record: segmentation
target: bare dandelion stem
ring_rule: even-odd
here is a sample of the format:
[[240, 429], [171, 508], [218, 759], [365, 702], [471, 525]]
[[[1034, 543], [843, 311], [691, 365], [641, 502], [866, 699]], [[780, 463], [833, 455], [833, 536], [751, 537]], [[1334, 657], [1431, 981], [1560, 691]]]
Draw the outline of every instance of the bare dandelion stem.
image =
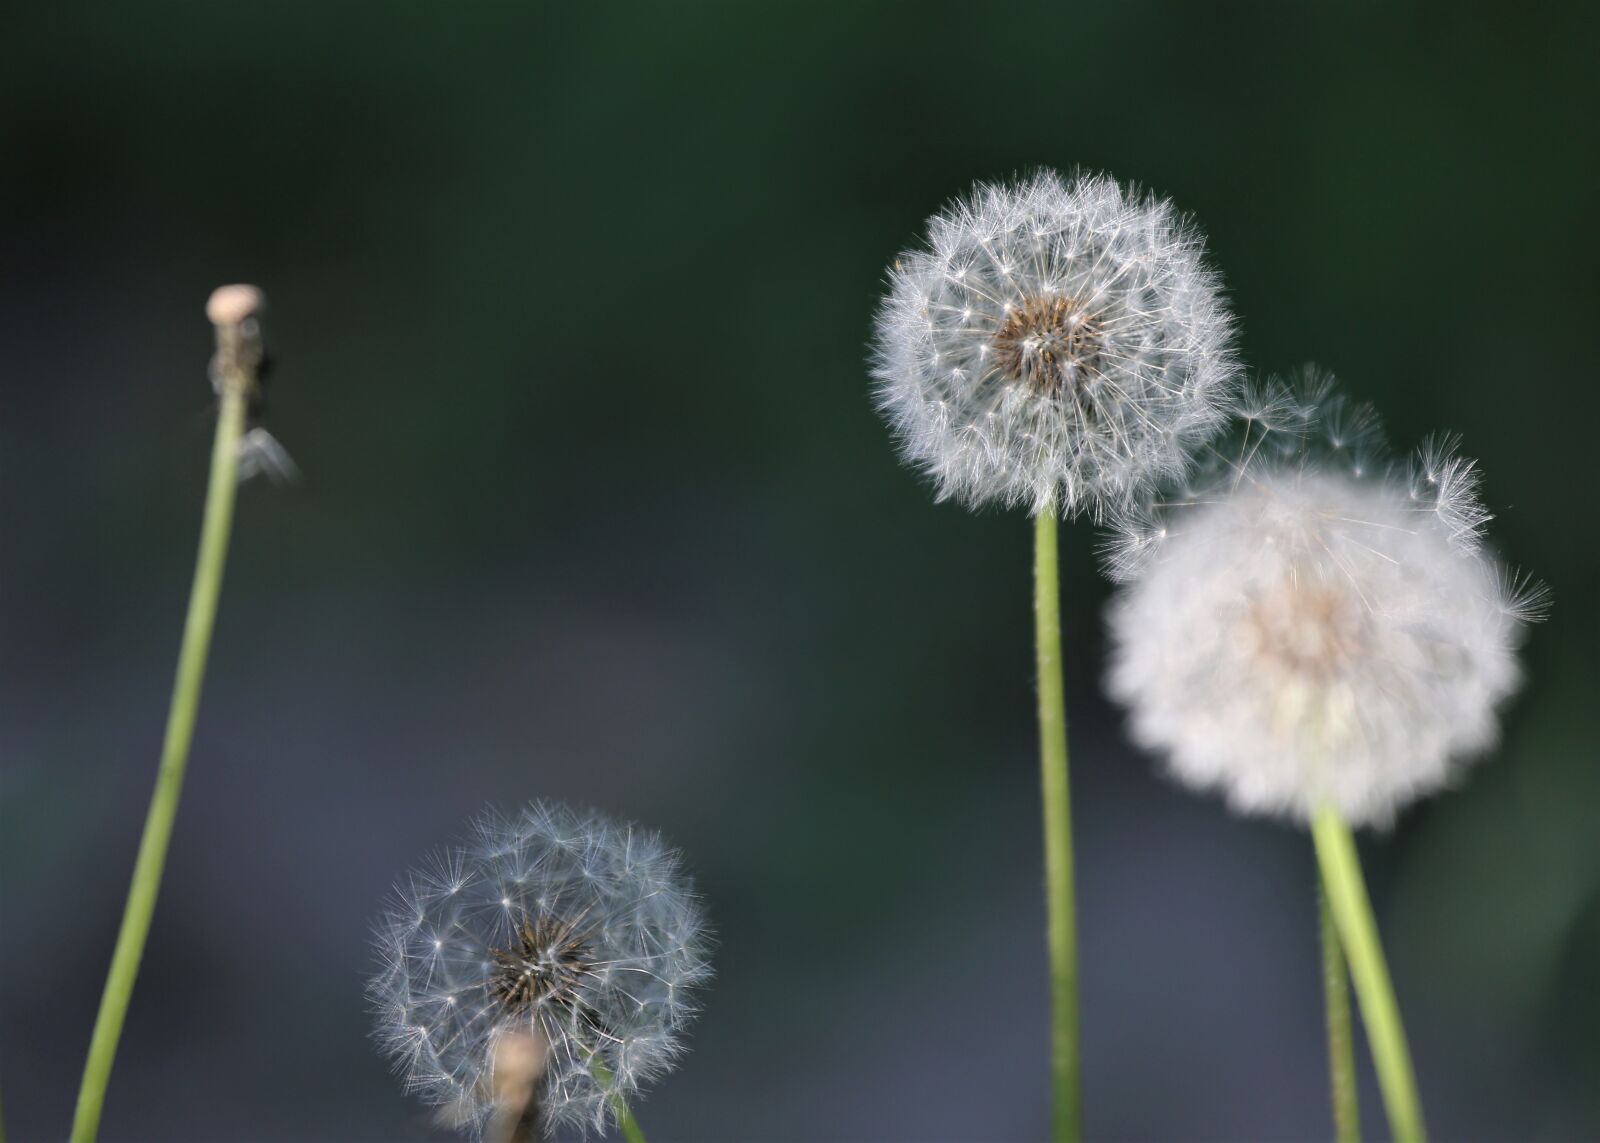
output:
[[1068, 757], [1061, 640], [1057, 511], [1054, 496], [1036, 516], [1034, 574], [1039, 723], [1051, 996], [1053, 1123], [1052, 1137], [1058, 1143], [1080, 1139], [1079, 1018], [1077, 1000], [1077, 957]]
[[1317, 889], [1329, 1055], [1331, 1101], [1336, 1143], [1359, 1143], [1360, 1134], [1359, 1102], [1355, 1066], [1352, 1019], [1347, 970], [1326, 889], [1319, 878]]
[[260, 294], [239, 295], [249, 287], [225, 287], [215, 294], [209, 311], [216, 327], [218, 352], [213, 367], [220, 403], [198, 556], [158, 774], [136, 860], [124, 914], [93, 1033], [71, 1132], [72, 1143], [91, 1143], [97, 1136], [110, 1074], [155, 907], [186, 768], [223, 575], [237, 484], [238, 451], [250, 395], [256, 385], [259, 344], [254, 322]]
[[1325, 806], [1317, 811], [1312, 823], [1313, 838], [1329, 907], [1350, 969], [1395, 1143], [1422, 1143], [1426, 1136], [1409, 1050], [1350, 828], [1336, 810]]

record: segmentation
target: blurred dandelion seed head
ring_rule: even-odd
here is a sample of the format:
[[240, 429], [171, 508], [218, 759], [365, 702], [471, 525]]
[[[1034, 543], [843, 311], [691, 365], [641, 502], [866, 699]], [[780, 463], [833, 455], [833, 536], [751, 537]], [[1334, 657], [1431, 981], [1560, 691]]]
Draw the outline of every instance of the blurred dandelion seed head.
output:
[[611, 1088], [626, 1098], [671, 1067], [682, 1050], [682, 1031], [696, 1010], [694, 993], [709, 976], [708, 946], [701, 911], [674, 853], [654, 834], [550, 803], [534, 802], [512, 817], [485, 815], [469, 845], [445, 850], [399, 885], [376, 930], [380, 969], [370, 983], [378, 1043], [404, 1077], [405, 1088], [443, 1110], [446, 1120], [478, 1136], [497, 1113], [497, 1058], [503, 1066], [509, 1036], [519, 1045], [538, 1044], [542, 1053], [533, 1102], [547, 1131], [563, 1125], [603, 1132], [613, 1121], [613, 1107], [595, 1075], [609, 1075]]
[[1437, 443], [1423, 451], [1410, 471], [1379, 463], [1377, 417], [1335, 394], [1328, 379], [1308, 374], [1297, 388], [1276, 384], [1246, 392], [1238, 403], [1240, 430], [1188, 484], [1121, 516], [1107, 555], [1113, 574], [1128, 581], [1112, 605], [1110, 692], [1130, 708], [1133, 731], [1142, 745], [1166, 752], [1174, 776], [1195, 788], [1220, 790], [1237, 810], [1307, 819], [1326, 801], [1354, 824], [1385, 824], [1404, 805], [1449, 783], [1469, 758], [1493, 744], [1499, 731], [1495, 708], [1519, 683], [1515, 649], [1542, 604], [1542, 592], [1507, 574], [1482, 546], [1483, 509], [1472, 464]]
[[1185, 471], [1192, 451], [1222, 423], [1237, 371], [1231, 318], [1197, 232], [1163, 200], [1125, 189], [1107, 176], [1083, 175], [1069, 179], [1046, 170], [1017, 183], [982, 185], [929, 220], [926, 247], [903, 254], [892, 266], [889, 292], [877, 314], [873, 364], [876, 403], [890, 424], [907, 461], [933, 478], [938, 495], [973, 506], [1025, 504], [1036, 513], [1053, 499], [1068, 514], [1114, 510], [1154, 479]]

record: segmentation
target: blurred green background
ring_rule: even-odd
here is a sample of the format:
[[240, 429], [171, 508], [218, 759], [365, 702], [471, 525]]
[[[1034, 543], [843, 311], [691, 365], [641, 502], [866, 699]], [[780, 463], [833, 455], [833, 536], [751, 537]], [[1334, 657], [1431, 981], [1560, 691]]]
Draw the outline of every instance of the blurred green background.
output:
[[[648, 822], [684, 847], [720, 934], [719, 971], [683, 1066], [638, 1108], [653, 1140], [1029, 1140], [1046, 1131], [1046, 1024], [1025, 518], [938, 505], [896, 458], [867, 397], [865, 346], [886, 263], [969, 181], [1043, 166], [1100, 168], [1159, 190], [1199, 218], [1241, 317], [1245, 358], [1263, 374], [1314, 360], [1382, 409], [1397, 449], [1449, 427], [1484, 464], [1497, 546], [1555, 589], [1553, 618], [1534, 632], [1502, 748], [1364, 850], [1436, 1137], [1516, 1140], [1600, 1138], [1600, 766], [1596, 765], [1595, 313], [1600, 312], [1594, 10], [1353, 5], [724, 3], [452, 6], [391, 4], [14, 5], [0, 17], [0, 493], [6, 506], [0, 606], [0, 1089], [14, 1140], [63, 1136], [151, 781], [193, 554], [210, 432], [204, 297], [224, 280], [264, 286], [277, 365], [267, 423], [305, 471], [296, 487], [246, 486], [184, 809], [105, 1115], [106, 1140], [423, 1140], [434, 1131], [363, 1040], [367, 926], [391, 880], [485, 804], [554, 795]], [[1101, 1139], [1317, 1139], [1328, 1128], [1311, 855], [1304, 835], [1168, 786], [1101, 696], [1103, 599], [1087, 523], [1065, 530], [1069, 691], [1079, 852], [1087, 1127]], [[1383, 1124], [1364, 1057], [1366, 1126]]]

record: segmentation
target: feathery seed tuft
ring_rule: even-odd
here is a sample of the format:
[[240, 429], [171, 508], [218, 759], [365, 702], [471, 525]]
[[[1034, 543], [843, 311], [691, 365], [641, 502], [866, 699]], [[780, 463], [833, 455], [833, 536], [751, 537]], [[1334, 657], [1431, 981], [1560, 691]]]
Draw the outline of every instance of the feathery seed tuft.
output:
[[535, 1066], [520, 1068], [535, 1088], [530, 1113], [547, 1132], [563, 1125], [603, 1132], [615, 1117], [607, 1088], [626, 1098], [671, 1067], [682, 1050], [682, 1032], [696, 1009], [694, 991], [709, 978], [708, 942], [699, 905], [674, 853], [655, 834], [549, 803], [534, 802], [512, 817], [488, 814], [477, 822], [472, 844], [445, 850], [401, 884], [377, 927], [376, 944], [382, 967], [370, 983], [378, 1043], [404, 1077], [405, 1088], [442, 1109], [446, 1120], [478, 1137], [502, 1109], [505, 1060], [542, 1052]]
[[1036, 513], [1053, 500], [1066, 515], [1117, 511], [1154, 479], [1184, 472], [1192, 454], [1223, 422], [1238, 370], [1232, 345], [1234, 324], [1197, 232], [1167, 202], [1120, 186], [1109, 177], [1041, 172], [1017, 183], [981, 185], [930, 219], [926, 247], [903, 254], [891, 270], [889, 291], [877, 315], [873, 363], [876, 403], [895, 433], [905, 459], [932, 477], [939, 495], [971, 506], [1024, 504]]
[[1505, 573], [1481, 545], [1481, 529], [1489, 517], [1478, 498], [1476, 468], [1439, 441], [1427, 446], [1409, 472], [1378, 464], [1378, 422], [1370, 407], [1350, 405], [1325, 380], [1309, 375], [1298, 391], [1280, 383], [1252, 390], [1239, 400], [1240, 433], [1186, 484], [1121, 516], [1105, 557], [1114, 577], [1127, 581], [1109, 611], [1113, 651], [1107, 688], [1130, 709], [1133, 733], [1141, 745], [1163, 751], [1176, 778], [1195, 788], [1220, 790], [1236, 810], [1307, 819], [1329, 802], [1352, 824], [1386, 824], [1403, 805], [1444, 786], [1498, 737], [1496, 706], [1519, 685], [1515, 648], [1544, 603], [1543, 591]]

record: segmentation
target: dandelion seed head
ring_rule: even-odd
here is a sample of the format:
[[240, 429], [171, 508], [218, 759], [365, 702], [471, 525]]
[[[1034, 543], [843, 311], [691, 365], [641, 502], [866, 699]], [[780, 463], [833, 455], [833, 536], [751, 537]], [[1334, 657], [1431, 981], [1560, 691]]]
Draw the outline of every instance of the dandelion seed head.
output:
[[876, 402], [898, 439], [904, 458], [933, 479], [938, 496], [971, 506], [1024, 504], [1036, 512], [1052, 501], [1064, 512], [1100, 514], [1127, 503], [1148, 482], [1184, 471], [1194, 449], [1224, 421], [1236, 374], [1232, 324], [1216, 274], [1205, 264], [1201, 236], [1168, 204], [1098, 175], [1062, 176], [1044, 171], [1017, 183], [981, 185], [930, 219], [926, 245], [897, 258], [877, 317], [873, 361]]
[[1348, 404], [1325, 379], [1307, 374], [1296, 387], [1272, 384], [1241, 397], [1238, 433], [1193, 480], [1120, 517], [1106, 558], [1114, 575], [1127, 581], [1109, 611], [1113, 650], [1107, 689], [1129, 708], [1135, 739], [1164, 754], [1175, 777], [1194, 788], [1219, 790], [1236, 810], [1308, 820], [1321, 804], [1332, 804], [1351, 824], [1388, 824], [1401, 807], [1448, 784], [1499, 735], [1496, 708], [1519, 684], [1516, 648], [1544, 602], [1542, 590], [1505, 571], [1481, 543], [1488, 515], [1477, 495], [1477, 470], [1445, 441], [1432, 441], [1409, 468], [1386, 463], [1380, 455], [1378, 421], [1369, 408]]
[[533, 1074], [534, 1104], [545, 1131], [564, 1126], [603, 1132], [613, 1121], [613, 1107], [595, 1074], [609, 1074], [611, 1086], [626, 1098], [671, 1067], [682, 1050], [682, 1032], [696, 1010], [695, 991], [709, 977], [708, 942], [699, 905], [674, 853], [655, 834], [550, 803], [535, 802], [510, 817], [490, 813], [477, 821], [471, 843], [440, 852], [398, 886], [376, 929], [379, 967], [369, 983], [379, 1045], [401, 1074], [404, 1088], [442, 1110], [443, 1118], [477, 1138], [497, 1113], [506, 1083], [495, 1071], [536, 1044], [544, 1054]]

